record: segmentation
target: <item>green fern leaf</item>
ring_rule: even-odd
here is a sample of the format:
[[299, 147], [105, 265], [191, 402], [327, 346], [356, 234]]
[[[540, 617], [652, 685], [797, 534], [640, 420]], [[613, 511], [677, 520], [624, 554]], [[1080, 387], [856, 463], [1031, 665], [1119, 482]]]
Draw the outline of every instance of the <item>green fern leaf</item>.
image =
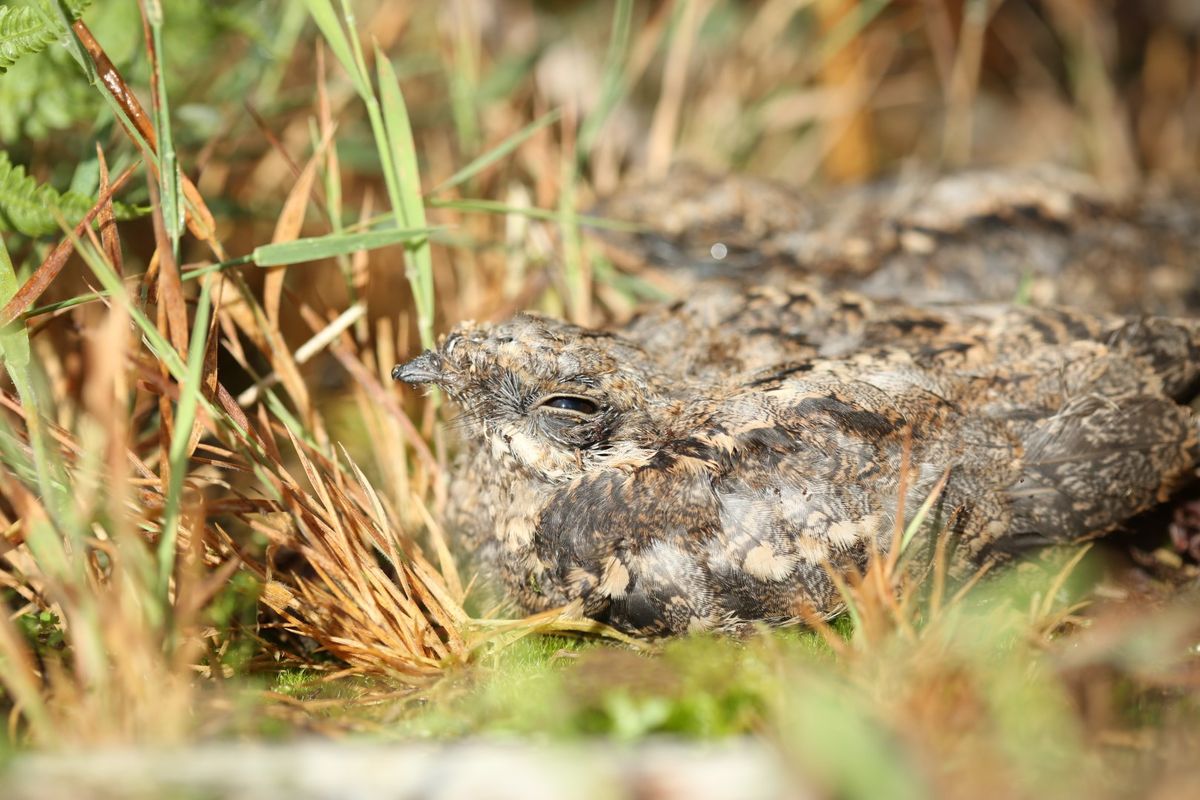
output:
[[[29, 6], [0, 5], [0, 76], [21, 57], [39, 52], [61, 34], [60, 26], [53, 23], [44, 0], [42, 9]], [[65, 5], [72, 18], [77, 18], [92, 0], [69, 0]]]
[[[6, 154], [0, 150], [0, 230], [17, 232], [30, 237], [42, 236], [59, 232], [60, 228], [55, 211], [71, 225], [77, 224], [95, 203], [95, 199], [75, 192], [60, 193], [48, 185], [39, 185], [35, 179], [27, 175], [23, 166], [13, 165]], [[114, 214], [119, 221], [143, 216], [147, 211], [138, 207], [113, 203]]]
[[20, 57], [41, 51], [50, 42], [55, 38], [55, 32], [44, 21], [35, 8], [6, 6], [0, 6], [0, 74], [4, 73]]

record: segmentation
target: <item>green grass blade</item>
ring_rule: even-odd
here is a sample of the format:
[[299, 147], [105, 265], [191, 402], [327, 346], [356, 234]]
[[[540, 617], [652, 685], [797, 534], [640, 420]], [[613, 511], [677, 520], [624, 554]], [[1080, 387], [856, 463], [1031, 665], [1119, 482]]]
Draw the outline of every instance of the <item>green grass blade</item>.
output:
[[163, 337], [154, 324], [141, 310], [129, 295], [128, 289], [103, 258], [90, 244], [75, 236], [72, 230], [68, 232], [77, 252], [100, 282], [103, 290], [119, 302], [130, 314], [154, 357], [165, 364], [172, 377], [180, 382], [186, 374], [186, 365], [180, 355], [168, 341]]
[[561, 111], [556, 109], [542, 116], [508, 137], [491, 150], [475, 159], [426, 194], [432, 195], [464, 183], [493, 164], [511, 153], [524, 142], [540, 130], [558, 121], [561, 117]]
[[267, 47], [273, 56], [259, 79], [255, 96], [271, 98], [278, 95], [291, 60], [291, 55], [296, 49], [304, 29], [305, 9], [302, 5], [295, 3], [285, 3], [275, 33]]
[[372, 94], [366, 75], [358, 69], [348, 37], [330, 0], [303, 0], [306, 6], [329, 46], [345, 71], [349, 74], [358, 94], [365, 98]]
[[90, 2], [63, 2], [63, 0], [49, 0], [49, 2], [41, 3], [35, 6], [41, 15], [45, 24], [53, 30], [55, 37], [68, 51], [81, 67], [90, 83], [95, 83], [97, 78], [93, 64], [72, 30], [72, 24], [80, 15]]
[[182, 492], [190, 455], [189, 445], [200, 399], [211, 307], [210, 281], [201, 284], [190, 340], [185, 379], [179, 383], [180, 394], [175, 417], [175, 424], [168, 450], [170, 477], [165, 501], [163, 527], [158, 546], [159, 572], [157, 594], [166, 603], [170, 579], [174, 570], [179, 521], [181, 517]]
[[158, 142], [160, 203], [165, 226], [175, 257], [179, 252], [179, 243], [184, 225], [184, 211], [180, 191], [180, 178], [170, 119], [170, 109], [166, 88], [166, 77], [163, 71], [163, 44], [162, 31], [164, 19], [161, 0], [145, 0], [143, 7], [149, 24], [154, 51], [153, 67], [157, 92], [153, 106], [153, 118]]
[[[23, 325], [17, 322], [0, 329], [0, 354], [10, 372], [27, 370], [30, 362], [30, 352], [28, 335]], [[6, 304], [16, 293], [20, 285], [16, 277], [16, 273], [2, 239], [0, 239], [0, 306]], [[14, 374], [13, 379], [16, 384], [18, 379]], [[18, 383], [17, 389], [22, 389]]]
[[[291, 412], [275, 392], [270, 389], [263, 389], [262, 398], [270, 412], [281, 421], [290, 432], [299, 440], [316, 449], [320, 449], [320, 445], [313, 436], [310, 430], [298, 419]], [[269, 481], [263, 482], [269, 485]]]
[[562, 247], [562, 269], [570, 320], [586, 324], [586, 309], [589, 289], [584, 271], [582, 241], [578, 214], [576, 208], [576, 193], [579, 175], [578, 162], [572, 158], [564, 158], [557, 214]]
[[[17, 392], [28, 418], [27, 425], [34, 457], [32, 476], [24, 458], [14, 438], [11, 447], [4, 447], [4, 464], [15, 473], [44, 486], [49, 475], [42, 470], [46, 460], [44, 443], [30, 372], [30, 345], [27, 329], [19, 319], [0, 329], [0, 356]], [[20, 287], [15, 270], [2, 239], [0, 239], [0, 305], [7, 303]]]
[[840, 20], [835, 25], [821, 40], [818, 63], [825, 63], [860, 34], [871, 22], [891, 4], [892, 0], [864, 0], [858, 6], [857, 13], [848, 13]]
[[940, 479], [934, 486], [924, 500], [916, 513], [903, 532], [900, 547], [901, 554], [905, 551], [925, 521], [933, 506], [941, 497], [950, 474], [948, 467]]
[[[428, 201], [430, 207], [452, 209], [471, 213], [514, 214], [551, 222], [559, 221], [562, 215], [562, 211], [526, 206], [516, 206], [499, 201], [470, 198], [459, 200], [448, 200], [432, 199]], [[646, 230], [646, 226], [633, 222], [580, 214], [576, 214], [575, 218], [580, 224], [588, 227], [619, 231], [638, 232]]]
[[[67, 531], [79, 530], [74, 523], [74, 509], [65, 480], [65, 473], [59, 460], [57, 450], [49, 445], [43, 423], [41, 404], [33, 377], [31, 351], [28, 332], [23, 321], [17, 320], [0, 330], [0, 355], [16, 389], [24, 411], [37, 482], [46, 507], [59, 529]], [[12, 263], [2, 239], [0, 239], [0, 304], [6, 303], [15, 293], [19, 286]], [[61, 551], [61, 545], [54, 541], [54, 548]]]
[[[186, 283], [202, 277], [249, 264], [265, 267], [295, 264], [413, 241], [436, 234], [446, 228], [436, 226], [419, 230], [386, 230], [352, 234], [338, 234], [294, 240], [290, 242], [264, 245], [246, 255], [182, 272], [181, 280]], [[28, 319], [78, 306], [112, 296], [112, 291], [101, 289], [32, 308], [23, 313], [22, 318]]]
[[597, 137], [614, 108], [626, 91], [624, 74], [631, 30], [632, 0], [618, 0], [614, 11], [613, 26], [605, 61], [598, 103], [584, 121], [579, 133], [577, 150], [580, 157], [586, 156], [591, 150]]
[[446, 76], [450, 91], [451, 111], [460, 149], [465, 153], [475, 153], [480, 145], [481, 134], [477, 101], [479, 90], [479, 61], [476, 42], [472, 41], [472, 25], [466, 24], [461, 18], [456, 20], [453, 50], [453, 63]]
[[[381, 103], [387, 138], [387, 149], [392, 155], [400, 197], [401, 225], [414, 228], [426, 228], [426, 219], [417, 156], [407, 107], [400, 89], [398, 78], [390, 61], [377, 48], [376, 53]], [[432, 258], [428, 240], [412, 244], [407, 253], [406, 272], [415, 300], [418, 328], [422, 345], [427, 348], [433, 346], [434, 291], [432, 273]]]
[[333, 234], [259, 246], [252, 252], [251, 260], [260, 267], [268, 267], [295, 264], [359, 252], [397, 244], [425, 241], [432, 232], [440, 229], [423, 227], [375, 231], [353, 234]]
[[[352, 77], [356, 89], [366, 106], [397, 228], [426, 229], [426, 220], [420, 185], [419, 171], [409, 117], [394, 67], [380, 50], [376, 47], [376, 66], [380, 92], [378, 99], [372, 90], [359, 43], [353, 32], [352, 7], [343, 1], [342, 10], [346, 23], [344, 27], [330, 0], [303, 0], [341, 65]], [[434, 305], [431, 255], [428, 238], [412, 242], [406, 253], [406, 273], [413, 293], [421, 342], [428, 347], [433, 345], [433, 319]]]
[[412, 220], [423, 213], [423, 202], [419, 187], [419, 176], [409, 114], [399, 84], [399, 79], [389, 59], [377, 47], [376, 62], [378, 71], [379, 97], [385, 125], [386, 145], [391, 156], [399, 193], [399, 212], [406, 224], [412, 224]]
[[355, 70], [360, 79], [364, 91], [360, 92], [364, 97], [373, 96], [370, 86], [370, 79], [363, 52], [359, 38], [356, 33], [357, 29], [353, 0], [340, 0], [342, 15], [345, 21], [345, 30], [349, 31], [348, 41], [352, 55]]

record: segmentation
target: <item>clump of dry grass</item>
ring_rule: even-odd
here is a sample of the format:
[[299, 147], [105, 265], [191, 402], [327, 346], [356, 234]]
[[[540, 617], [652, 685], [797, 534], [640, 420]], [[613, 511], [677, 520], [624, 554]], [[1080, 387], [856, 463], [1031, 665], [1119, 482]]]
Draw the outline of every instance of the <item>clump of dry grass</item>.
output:
[[396, 534], [395, 512], [387, 512], [379, 496], [354, 464], [352, 480], [318, 452], [306, 453], [293, 438], [292, 443], [312, 489], [305, 490], [285, 472], [270, 476], [289, 524], [282, 530], [274, 529], [266, 519], [250, 521], [253, 529], [266, 535], [276, 545], [297, 550], [311, 576], [288, 574], [277, 578], [260, 564], [251, 565], [264, 581], [263, 603], [282, 617], [290, 629], [315, 641], [354, 670], [426, 680], [469, 654], [463, 631], [468, 619], [460, 604], [462, 591], [455, 580], [448, 581], [425, 557], [413, 538]]

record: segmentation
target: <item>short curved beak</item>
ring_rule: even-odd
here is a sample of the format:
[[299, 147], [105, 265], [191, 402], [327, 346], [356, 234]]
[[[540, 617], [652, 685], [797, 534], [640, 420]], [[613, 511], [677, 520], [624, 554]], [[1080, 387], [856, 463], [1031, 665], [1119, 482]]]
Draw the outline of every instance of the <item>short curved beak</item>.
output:
[[405, 364], [396, 365], [391, 374], [393, 379], [413, 385], [430, 384], [440, 384], [445, 376], [441, 357], [434, 351], [428, 350]]

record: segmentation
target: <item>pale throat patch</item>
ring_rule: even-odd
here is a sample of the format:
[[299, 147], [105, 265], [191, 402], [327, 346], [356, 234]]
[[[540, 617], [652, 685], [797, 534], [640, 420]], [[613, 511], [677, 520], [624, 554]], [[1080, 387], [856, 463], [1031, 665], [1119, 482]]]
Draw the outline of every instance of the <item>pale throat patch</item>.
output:
[[491, 443], [493, 454], [499, 459], [510, 457], [542, 474], [550, 480], [562, 480], [578, 473], [578, 464], [573, 452], [569, 453], [553, 447], [527, 433], [518, 431], [506, 437], [493, 437]]

